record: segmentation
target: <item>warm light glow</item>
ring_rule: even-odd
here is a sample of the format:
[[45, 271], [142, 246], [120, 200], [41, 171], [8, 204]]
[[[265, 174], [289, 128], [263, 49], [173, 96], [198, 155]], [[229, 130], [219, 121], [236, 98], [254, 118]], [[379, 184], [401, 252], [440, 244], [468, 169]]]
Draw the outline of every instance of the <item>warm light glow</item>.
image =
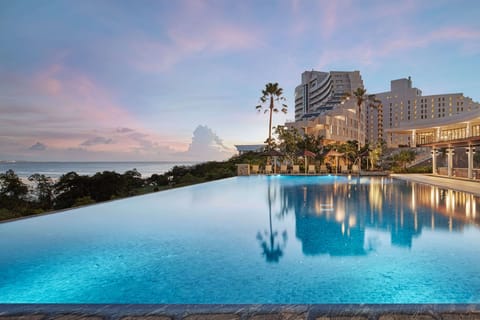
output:
[[382, 211], [383, 201], [383, 196], [381, 190], [381, 185], [379, 184], [373, 183], [370, 185], [369, 194], [369, 200], [372, 212], [375, 208], [381, 212]]
[[349, 228], [350, 227], [354, 227], [356, 224], [356, 216], [354, 215], [350, 215], [348, 219]]
[[472, 218], [475, 219], [476, 217], [476, 204], [475, 200], [472, 204]]
[[337, 209], [336, 211], [335, 220], [338, 222], [343, 222], [345, 219], [345, 212], [343, 210]]
[[415, 186], [417, 185], [413, 184], [412, 185], [411, 205], [411, 208], [414, 212], [416, 208], [416, 193]]
[[468, 219], [471, 215], [471, 195], [469, 195], [466, 200], [465, 207], [465, 214]]

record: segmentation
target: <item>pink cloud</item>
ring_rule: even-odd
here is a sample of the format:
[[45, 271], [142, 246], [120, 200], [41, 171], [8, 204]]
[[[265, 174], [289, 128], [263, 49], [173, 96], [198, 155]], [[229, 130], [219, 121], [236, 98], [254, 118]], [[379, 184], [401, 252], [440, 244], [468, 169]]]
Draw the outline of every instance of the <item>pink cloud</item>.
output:
[[320, 31], [323, 37], [326, 38], [330, 37], [336, 30], [339, 18], [342, 19], [342, 17], [338, 17], [339, 12], [340, 14], [339, 2], [335, 1], [329, 1], [325, 2], [322, 2], [322, 6], [321, 10], [322, 14]]
[[447, 27], [424, 34], [411, 34], [403, 36], [395, 40], [389, 41], [380, 46], [379, 51], [381, 55], [386, 55], [397, 50], [407, 50], [413, 48], [426, 47], [432, 44], [442, 42], [440, 43], [451, 42], [461, 42], [462, 45], [468, 45], [469, 41], [480, 41], [480, 31], [476, 30], [458, 27]]
[[139, 39], [133, 40], [130, 46], [133, 54], [130, 60], [134, 66], [145, 72], [160, 72], [168, 70], [183, 60], [203, 52], [216, 53], [231, 52], [250, 49], [258, 47], [261, 43], [256, 34], [252, 31], [242, 29], [235, 26], [226, 24], [222, 25], [210, 25], [199, 31], [183, 30], [178, 28], [174, 28], [168, 31], [168, 35], [169, 39], [168, 43], [153, 39]]
[[330, 49], [322, 53], [320, 57], [318, 66], [320, 69], [337, 62], [346, 60], [350, 61], [354, 60], [358, 61], [359, 66], [372, 65], [377, 59], [386, 57], [397, 52], [410, 50], [418, 48], [424, 48], [437, 43], [444, 43], [459, 42], [459, 46], [465, 50], [470, 50], [470, 53], [480, 52], [480, 46], [473, 46], [471, 45], [480, 43], [480, 31], [472, 29], [456, 27], [447, 27], [424, 34], [416, 34], [413, 32], [407, 34], [403, 33], [397, 36], [391, 37], [393, 40], [376, 41], [375, 43], [363, 43], [350, 48]]
[[249, 50], [264, 45], [261, 39], [262, 33], [259, 29], [246, 25], [237, 24], [231, 21], [230, 17], [207, 1], [195, 0], [178, 3], [181, 8], [174, 14], [170, 15], [162, 38], [156, 38], [152, 36], [140, 33], [131, 36], [127, 48], [129, 55], [128, 59], [133, 66], [145, 72], [162, 72], [170, 69], [182, 61], [203, 53], [221, 54]]
[[126, 107], [117, 102], [113, 95], [93, 78], [77, 70], [69, 69], [59, 65], [53, 65], [38, 73], [33, 76], [33, 83], [29, 83], [25, 84], [27, 93], [31, 91], [35, 92], [40, 95], [44, 105], [41, 107], [38, 105], [30, 107], [33, 109], [41, 109], [42, 113], [52, 119], [59, 126], [63, 120], [72, 130], [72, 125], [82, 128], [114, 128], [123, 127], [142, 128], [143, 124], [138, 121], [133, 114], [128, 111]]
[[[15, 75], [0, 76], [0, 84], [5, 95], [0, 95], [0, 112], [4, 115], [0, 120], [0, 140], [9, 141], [16, 141], [16, 146], [8, 145], [9, 151], [20, 150], [25, 150], [38, 140], [49, 146], [49, 150], [64, 150], [81, 146], [85, 150], [100, 152], [109, 152], [122, 153], [126, 156], [130, 153], [134, 152], [148, 156], [154, 154], [159, 150], [173, 152], [177, 149], [185, 149], [189, 146], [184, 142], [179, 142], [166, 135], [157, 132], [153, 132], [136, 119], [125, 107], [118, 103], [113, 96], [94, 79], [78, 71], [66, 68], [61, 65], [52, 65], [34, 74], [25, 76]], [[98, 137], [102, 137], [102, 141], [110, 143], [84, 143], [88, 141], [101, 142]], [[15, 78], [14, 86], [8, 81]], [[9, 102], [5, 103], [5, 96]]]

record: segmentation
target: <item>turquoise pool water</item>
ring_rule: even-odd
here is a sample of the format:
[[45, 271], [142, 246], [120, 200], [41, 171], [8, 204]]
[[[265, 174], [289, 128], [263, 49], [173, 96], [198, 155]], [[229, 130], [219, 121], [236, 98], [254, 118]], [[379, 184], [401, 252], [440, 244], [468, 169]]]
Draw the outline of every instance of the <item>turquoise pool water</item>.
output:
[[234, 178], [76, 209], [50, 215], [0, 224], [0, 303], [480, 303], [480, 199], [467, 194], [386, 178], [253, 176]]

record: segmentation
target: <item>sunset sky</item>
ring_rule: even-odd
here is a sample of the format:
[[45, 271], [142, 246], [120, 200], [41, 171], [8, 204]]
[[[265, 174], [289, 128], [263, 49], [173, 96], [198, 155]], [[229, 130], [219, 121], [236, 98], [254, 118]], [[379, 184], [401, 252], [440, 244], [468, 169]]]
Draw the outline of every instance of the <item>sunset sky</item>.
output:
[[0, 0], [0, 160], [104, 160], [108, 161], [193, 160], [221, 159], [230, 156], [234, 144], [261, 143], [267, 138], [268, 120], [266, 115], [256, 113], [255, 107], [266, 82], [278, 82], [283, 87], [289, 107], [289, 114], [274, 116], [274, 125], [294, 118], [293, 93], [303, 70], [359, 70], [369, 93], [388, 91], [390, 80], [412, 76], [413, 84], [427, 94], [462, 92], [480, 102], [480, 2], [467, 0], [377, 1], [350, 0], [306, 1], [266, 1], [262, 0], [184, 1], [110, 1]]

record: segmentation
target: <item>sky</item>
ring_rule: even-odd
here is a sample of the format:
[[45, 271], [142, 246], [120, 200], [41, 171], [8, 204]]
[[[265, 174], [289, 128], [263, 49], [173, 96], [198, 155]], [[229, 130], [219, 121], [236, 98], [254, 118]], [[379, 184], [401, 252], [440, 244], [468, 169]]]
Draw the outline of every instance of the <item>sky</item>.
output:
[[97, 0], [68, 1], [48, 0], [0, 0], [0, 160], [63, 161], [140, 161], [219, 160], [233, 155], [235, 144], [254, 144], [264, 142], [268, 134], [268, 116], [255, 110], [266, 83], [277, 82], [283, 88], [289, 110], [288, 115], [274, 114], [274, 126], [294, 118], [294, 88], [301, 83], [301, 73], [306, 70], [331, 71], [360, 70], [366, 89], [371, 93], [389, 91], [391, 80], [411, 76], [414, 86], [422, 90], [424, 95], [462, 92], [476, 101], [480, 101], [480, 2], [467, 0], [403, 0], [393, 1], [347, 0], [304, 1], [300, 0], [226, 0], [218, 1], [196, 0], [113, 1]]

